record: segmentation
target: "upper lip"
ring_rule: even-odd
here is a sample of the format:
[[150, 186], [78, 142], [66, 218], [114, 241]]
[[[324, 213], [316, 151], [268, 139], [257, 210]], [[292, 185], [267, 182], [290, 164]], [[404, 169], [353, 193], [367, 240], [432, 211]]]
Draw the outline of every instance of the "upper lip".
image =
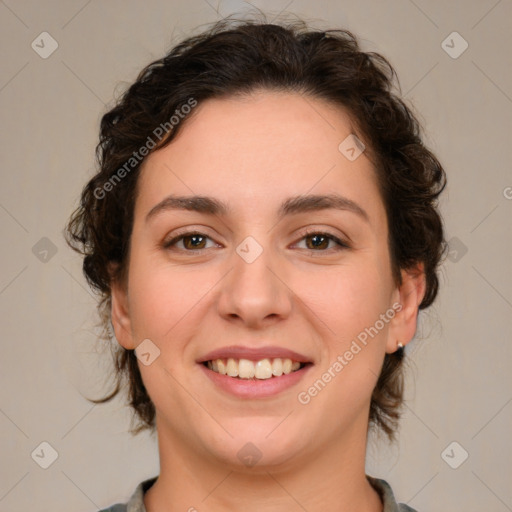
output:
[[246, 359], [254, 361], [258, 361], [267, 358], [288, 358], [294, 361], [305, 363], [311, 362], [311, 360], [306, 356], [295, 351], [276, 346], [269, 346], [254, 348], [239, 346], [228, 346], [211, 351], [197, 360], [198, 363], [203, 363], [207, 361], [219, 359], [226, 359], [230, 358], [237, 359]]

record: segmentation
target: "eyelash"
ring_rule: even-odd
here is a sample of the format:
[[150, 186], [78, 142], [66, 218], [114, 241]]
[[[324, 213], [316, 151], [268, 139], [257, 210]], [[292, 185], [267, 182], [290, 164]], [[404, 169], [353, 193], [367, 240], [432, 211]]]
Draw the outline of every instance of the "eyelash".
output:
[[[303, 249], [311, 253], [330, 253], [332, 250], [339, 251], [350, 248], [349, 244], [336, 236], [328, 232], [313, 230], [307, 230], [302, 235], [299, 241], [304, 239], [313, 235], [319, 235], [328, 239], [336, 243], [338, 247], [323, 250]], [[198, 236], [212, 240], [211, 238], [203, 233], [196, 231], [182, 233], [174, 237], [170, 240], [163, 242], [162, 247], [165, 249], [170, 250], [173, 245], [187, 237]], [[197, 254], [206, 250], [203, 248], [201, 249], [178, 249], [181, 251], [191, 254]]]

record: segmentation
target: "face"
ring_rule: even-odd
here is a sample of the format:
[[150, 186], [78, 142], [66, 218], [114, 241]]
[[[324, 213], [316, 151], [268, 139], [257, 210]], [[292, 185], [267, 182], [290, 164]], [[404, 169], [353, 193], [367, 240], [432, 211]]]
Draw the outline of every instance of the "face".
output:
[[[240, 466], [247, 451], [261, 454], [260, 464], [286, 467], [331, 448], [365, 440], [370, 400], [385, 354], [412, 339], [421, 289], [410, 275], [403, 273], [404, 284], [399, 289], [392, 277], [386, 216], [372, 164], [364, 152], [352, 162], [338, 148], [352, 131], [349, 117], [342, 109], [320, 100], [291, 93], [259, 92], [247, 97], [206, 101], [197, 107], [175, 139], [166, 147], [151, 154], [144, 163], [138, 183], [127, 282], [113, 285], [112, 317], [117, 339], [126, 348], [144, 347], [148, 364], [138, 363], [147, 390], [157, 410], [157, 426], [171, 441], [214, 461]], [[188, 201], [189, 210], [169, 198], [203, 196], [213, 200]], [[301, 363], [298, 370], [280, 376], [280, 360], [286, 371]], [[335, 196], [338, 201], [312, 200], [310, 196]], [[243, 378], [220, 374], [224, 370], [233, 375], [241, 371]], [[246, 378], [254, 370], [258, 376], [271, 378]], [[207, 360], [218, 361], [209, 369]]]

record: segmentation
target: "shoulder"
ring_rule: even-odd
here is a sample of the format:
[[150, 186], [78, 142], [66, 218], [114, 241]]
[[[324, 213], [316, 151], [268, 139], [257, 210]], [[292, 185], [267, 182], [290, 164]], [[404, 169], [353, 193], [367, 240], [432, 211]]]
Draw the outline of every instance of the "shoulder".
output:
[[127, 503], [118, 503], [111, 506], [105, 509], [100, 510], [99, 512], [146, 512], [144, 504], [144, 495], [147, 490], [151, 487], [158, 477], [156, 476], [149, 479], [143, 481], [138, 484], [130, 498]]
[[367, 475], [367, 478], [373, 487], [376, 489], [380, 496], [383, 503], [383, 512], [418, 512], [407, 505], [402, 503], [398, 503], [395, 499], [394, 494], [389, 484], [384, 480], [371, 477]]
[[407, 505], [402, 503], [400, 503], [399, 505], [398, 503], [398, 508], [399, 512], [416, 512], [416, 511]]

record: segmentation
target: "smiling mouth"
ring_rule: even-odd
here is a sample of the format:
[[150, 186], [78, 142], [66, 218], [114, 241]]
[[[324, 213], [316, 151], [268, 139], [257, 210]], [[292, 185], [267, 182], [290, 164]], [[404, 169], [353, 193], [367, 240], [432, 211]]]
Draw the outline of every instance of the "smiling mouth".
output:
[[246, 379], [263, 380], [276, 378], [293, 373], [312, 363], [303, 363], [287, 358], [266, 358], [256, 361], [240, 358], [242, 359], [227, 358], [229, 359], [215, 359], [201, 363], [214, 372], [219, 374], [238, 379]]

